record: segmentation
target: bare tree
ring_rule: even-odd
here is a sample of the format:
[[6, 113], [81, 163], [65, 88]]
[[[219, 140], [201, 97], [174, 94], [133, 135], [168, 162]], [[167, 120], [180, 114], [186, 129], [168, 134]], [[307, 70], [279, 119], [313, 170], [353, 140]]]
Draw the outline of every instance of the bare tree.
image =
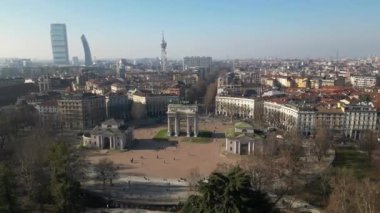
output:
[[242, 161], [241, 164], [242, 168], [247, 171], [248, 174], [250, 175], [252, 187], [256, 190], [265, 190], [269, 188], [273, 185], [275, 177], [275, 173], [276, 169], [275, 164], [272, 158], [262, 157], [257, 158], [255, 157], [251, 157], [251, 156], [247, 159]]
[[217, 91], [217, 83], [215, 82], [208, 85], [207, 88], [203, 101], [204, 101], [205, 109], [206, 107], [206, 112], [209, 112], [214, 110], [215, 106], [215, 98]]
[[105, 187], [106, 181], [109, 180], [109, 184], [112, 185], [113, 178], [114, 179], [118, 177], [118, 173], [117, 168], [114, 164], [114, 162], [106, 158], [103, 158], [102, 160], [101, 158], [97, 164], [95, 164], [95, 169], [96, 177], [97, 179], [102, 181], [103, 185], [103, 187]]
[[12, 129], [12, 127], [8, 121], [4, 118], [0, 118], [0, 149], [3, 149], [5, 146], [6, 142], [10, 140], [12, 133], [11, 127]]
[[265, 142], [263, 144], [263, 155], [266, 156], [274, 156], [278, 155], [280, 147], [279, 148], [279, 143], [275, 135], [274, 134], [270, 134], [265, 138]]
[[147, 116], [147, 112], [146, 105], [139, 103], [133, 102], [132, 104], [131, 111], [131, 115], [133, 119], [134, 120], [138, 121], [146, 117]]
[[375, 132], [371, 131], [365, 131], [361, 139], [360, 138], [359, 143], [360, 149], [361, 149], [366, 152], [369, 160], [373, 159], [372, 158], [372, 154], [378, 146], [377, 137]]
[[187, 178], [189, 183], [190, 189], [191, 190], [196, 190], [197, 187], [199, 182], [200, 181], [202, 177], [199, 171], [199, 168], [192, 168], [189, 173], [188, 177]]
[[361, 180], [356, 179], [353, 175], [352, 171], [345, 169], [340, 169], [337, 173], [332, 181], [333, 183], [333, 190], [330, 196], [329, 203], [327, 208], [327, 212], [336, 213], [372, 213], [379, 212], [380, 210], [378, 201], [380, 197], [379, 192], [379, 183], [373, 182], [368, 178]]
[[380, 188], [379, 187], [379, 183], [375, 183], [370, 180], [369, 178], [365, 178], [365, 179], [356, 184], [355, 191], [355, 196], [354, 203], [356, 207], [357, 212], [360, 213], [372, 213], [379, 212], [380, 210], [380, 205], [378, 201], [380, 199], [379, 192]]
[[325, 127], [321, 125], [319, 125], [316, 130], [315, 138], [313, 139], [314, 145], [314, 152], [319, 162], [325, 156], [330, 146], [331, 135], [329, 130]]

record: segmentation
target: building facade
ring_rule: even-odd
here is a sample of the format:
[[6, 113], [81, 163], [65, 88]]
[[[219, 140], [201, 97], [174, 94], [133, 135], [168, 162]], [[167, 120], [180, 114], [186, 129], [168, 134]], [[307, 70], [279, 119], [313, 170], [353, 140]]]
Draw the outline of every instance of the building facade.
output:
[[50, 31], [52, 48], [54, 65], [55, 64], [60, 65], [68, 65], [69, 63], [68, 43], [67, 38], [66, 25], [64, 24], [51, 24]]
[[359, 139], [365, 131], [370, 130], [374, 131], [379, 129], [380, 125], [378, 117], [378, 113], [373, 104], [369, 102], [350, 103], [344, 100], [342, 100], [335, 105], [320, 106], [313, 104], [308, 104], [303, 101], [299, 102], [279, 102], [267, 100], [268, 101], [239, 97], [216, 96], [215, 101], [215, 111], [216, 115], [252, 119], [259, 115], [263, 115], [263, 120], [267, 126], [274, 127], [285, 130], [294, 130], [306, 135], [310, 135], [314, 134], [317, 128], [322, 127], [327, 128], [339, 135], [354, 139]]
[[235, 124], [233, 128], [227, 129], [225, 133], [226, 140], [225, 145], [225, 151], [231, 153], [241, 155], [249, 155], [254, 154], [255, 148], [254, 130], [252, 125], [249, 124], [244, 122], [239, 122]]
[[39, 92], [44, 93], [48, 92], [52, 90], [52, 82], [49, 76], [50, 75], [42, 75], [44, 76], [40, 76], [38, 79]]
[[216, 96], [215, 99], [215, 111], [216, 115], [230, 116], [244, 118], [249, 118], [253, 119], [255, 114], [255, 102], [256, 104], [255, 99], [247, 98], [233, 97], [223, 96]]
[[84, 51], [85, 61], [85, 66], [91, 66], [93, 64], [90, 48], [87, 40], [84, 34], [83, 36], [82, 34], [81, 39]]
[[106, 114], [105, 100], [104, 97], [89, 93], [79, 93], [75, 94], [66, 94], [61, 97], [58, 101], [58, 109], [61, 122], [62, 126], [67, 129], [88, 129], [92, 128], [96, 125], [105, 120]]
[[41, 126], [49, 128], [54, 128], [52, 129], [60, 128], [61, 126], [59, 121], [58, 104], [56, 100], [49, 100], [41, 103], [37, 104], [34, 106], [38, 112], [39, 116], [39, 119]]
[[112, 118], [117, 119], [126, 120], [129, 115], [130, 103], [128, 96], [123, 93], [108, 93], [105, 97], [106, 114], [107, 118]]
[[151, 94], [139, 92], [137, 92], [131, 96], [134, 103], [136, 103], [140, 104], [146, 108], [147, 115], [150, 116], [159, 116], [166, 115], [168, 108], [168, 104], [175, 104], [179, 102], [179, 96], [166, 95], [162, 94]]
[[212, 61], [212, 57], [208, 57], [202, 56], [203, 57], [197, 56], [193, 56], [189, 57], [184, 57], [183, 60], [183, 70], [185, 71], [190, 69], [194, 69], [203, 68], [210, 70], [211, 69]]
[[361, 88], [366, 87], [375, 87], [377, 83], [377, 77], [375, 76], [351, 76], [350, 79], [350, 81], [353, 87], [357, 87]]
[[122, 121], [119, 121], [112, 119], [102, 122], [102, 124], [97, 126], [91, 131], [89, 133], [85, 133], [82, 137], [83, 141], [83, 146], [88, 147], [93, 147], [101, 149], [105, 149], [122, 150], [132, 147], [134, 145], [133, 130], [131, 127], [127, 128]]

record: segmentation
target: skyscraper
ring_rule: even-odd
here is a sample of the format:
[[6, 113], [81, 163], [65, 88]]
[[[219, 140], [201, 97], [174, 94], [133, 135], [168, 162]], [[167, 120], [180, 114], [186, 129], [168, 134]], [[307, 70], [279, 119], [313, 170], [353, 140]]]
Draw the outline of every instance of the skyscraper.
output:
[[161, 62], [160, 60], [161, 67], [161, 71], [166, 71], [167, 69], [167, 55], [166, 50], [167, 44], [164, 38], [164, 34], [162, 34], [161, 52]]
[[51, 24], [50, 29], [51, 40], [52, 46], [53, 58], [54, 64], [61, 65], [65, 65], [69, 64], [68, 44], [67, 39], [66, 25], [64, 24]]
[[83, 45], [85, 57], [85, 66], [91, 66], [93, 64], [90, 50], [89, 45], [85, 36], [86, 35], [82, 35], [81, 38], [82, 43]]
[[121, 59], [117, 62], [116, 67], [116, 77], [119, 78], [125, 78], [126, 68], [125, 66], [127, 63], [125, 59]]

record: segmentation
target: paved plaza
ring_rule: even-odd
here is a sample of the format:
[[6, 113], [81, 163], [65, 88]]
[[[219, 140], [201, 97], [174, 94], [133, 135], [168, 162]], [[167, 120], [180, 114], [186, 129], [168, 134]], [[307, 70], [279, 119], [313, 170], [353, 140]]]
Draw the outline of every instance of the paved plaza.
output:
[[[199, 122], [199, 129], [214, 132], [214, 137], [211, 143], [204, 144], [200, 144], [180, 142], [181, 138], [172, 137], [169, 141], [156, 141], [152, 140], [153, 136], [162, 129], [168, 128], [164, 125], [148, 128], [136, 128], [134, 134], [135, 138], [138, 139], [138, 144], [132, 150], [123, 152], [117, 151], [109, 151], [101, 150], [91, 151], [88, 156], [88, 160], [93, 163], [97, 162], [102, 158], [107, 158], [111, 160], [118, 166], [121, 177], [133, 176], [178, 179], [187, 177], [192, 169], [198, 169], [201, 175], [205, 177], [209, 175], [219, 164], [234, 164], [236, 160], [228, 158], [221, 154], [221, 147], [224, 143], [224, 131], [232, 124], [224, 124], [219, 121], [208, 120]], [[178, 143], [174, 143], [176, 139]]]

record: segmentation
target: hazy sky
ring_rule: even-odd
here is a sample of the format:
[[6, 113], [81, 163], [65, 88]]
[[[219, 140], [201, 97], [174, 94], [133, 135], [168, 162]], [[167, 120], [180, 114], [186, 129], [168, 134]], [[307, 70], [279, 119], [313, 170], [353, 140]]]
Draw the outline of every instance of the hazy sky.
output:
[[86, 35], [94, 58], [115, 58], [160, 57], [161, 30], [165, 30], [168, 58], [181, 58], [187, 55], [205, 55], [217, 58], [286, 57], [334, 57], [338, 48], [341, 57], [353, 57], [375, 55], [380, 55], [380, 1], [354, 0], [265, 0], [258, 1], [247, 0], [127, 0], [0, 0], [0, 57], [24, 57], [44, 59], [51, 59], [50, 23], [65, 23], [67, 28], [70, 58], [75, 55], [83, 59], [83, 51], [80, 39], [82, 32]]

